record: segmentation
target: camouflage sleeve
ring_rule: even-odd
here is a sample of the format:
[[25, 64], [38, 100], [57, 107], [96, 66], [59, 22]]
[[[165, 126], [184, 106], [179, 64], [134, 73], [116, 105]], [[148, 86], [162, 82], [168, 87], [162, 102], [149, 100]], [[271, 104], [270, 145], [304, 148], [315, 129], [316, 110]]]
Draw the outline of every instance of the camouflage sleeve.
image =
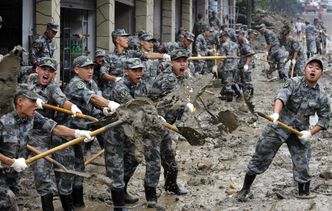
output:
[[301, 49], [301, 47], [298, 41], [294, 40], [293, 39], [292, 48], [293, 48], [295, 52], [299, 52]]
[[284, 84], [283, 84], [281, 89], [279, 90], [277, 95], [275, 99], [276, 100], [278, 99], [282, 101], [284, 105], [286, 104], [289, 98], [292, 94], [294, 83], [294, 81], [290, 79], [290, 80], [285, 81]]
[[86, 103], [87, 104], [89, 103], [92, 96], [97, 94], [95, 92], [87, 88], [85, 83], [82, 81], [77, 81], [77, 82], [73, 84], [69, 87], [67, 88], [65, 93], [69, 99], [69, 100], [73, 100]]
[[133, 99], [133, 98], [129, 92], [129, 90], [125, 87], [116, 87], [112, 90], [111, 95], [111, 99], [117, 102], [118, 103], [122, 104], [127, 102]]
[[201, 36], [198, 36], [196, 40], [195, 47], [195, 51], [196, 49], [197, 54], [200, 54], [201, 48]]
[[108, 68], [104, 66], [102, 66], [99, 71], [99, 76], [98, 77], [102, 79], [103, 75], [106, 73], [108, 73]]
[[225, 46], [223, 43], [220, 48], [220, 55], [223, 56], [227, 56], [226, 53], [227, 55], [226, 51]]
[[43, 44], [42, 40], [38, 38], [39, 39], [37, 39], [34, 41], [30, 50], [30, 60], [33, 61], [37, 61], [37, 57], [38, 59], [37, 55], [41, 50], [43, 46]]
[[330, 125], [330, 118], [331, 112], [330, 103], [328, 97], [325, 95], [321, 97], [320, 101], [320, 106], [317, 112], [318, 118], [319, 116], [317, 125], [321, 127], [324, 130], [328, 129]]
[[49, 88], [50, 90], [50, 96], [51, 94], [50, 98], [55, 102], [56, 102], [57, 105], [62, 106], [63, 106], [65, 102], [67, 99], [67, 98], [60, 88], [60, 86], [58, 84], [54, 83], [52, 84], [51, 84]]
[[127, 53], [130, 58], [141, 58], [139, 59], [143, 60], [147, 59], [146, 54], [141, 51], [133, 50], [128, 50]]
[[35, 111], [34, 120], [34, 128], [40, 128], [46, 132], [51, 133], [57, 124], [54, 120], [47, 118], [41, 115], [40, 113], [36, 112]]

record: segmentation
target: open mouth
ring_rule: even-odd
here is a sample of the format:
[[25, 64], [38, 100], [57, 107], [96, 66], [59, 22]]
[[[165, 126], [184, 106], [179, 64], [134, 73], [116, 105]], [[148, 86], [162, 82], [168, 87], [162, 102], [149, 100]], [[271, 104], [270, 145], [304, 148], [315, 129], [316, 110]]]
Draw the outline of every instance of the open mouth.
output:
[[47, 75], [43, 75], [41, 79], [42, 79], [42, 83], [44, 83], [44, 84], [49, 82], [49, 76]]
[[312, 77], [315, 77], [315, 73], [310, 73], [311, 78]]

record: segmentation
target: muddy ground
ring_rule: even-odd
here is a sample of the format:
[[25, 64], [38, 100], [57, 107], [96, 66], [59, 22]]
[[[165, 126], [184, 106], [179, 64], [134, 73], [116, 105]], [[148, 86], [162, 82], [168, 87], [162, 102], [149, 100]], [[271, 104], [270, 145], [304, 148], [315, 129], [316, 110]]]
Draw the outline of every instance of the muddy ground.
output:
[[[291, 158], [286, 145], [282, 146], [270, 167], [263, 175], [258, 176], [252, 187], [252, 197], [248, 202], [240, 203], [234, 199], [236, 192], [241, 188], [247, 164], [254, 151], [256, 141], [267, 121], [261, 118], [256, 121], [243, 102], [228, 102], [222, 101], [217, 97], [220, 90], [215, 81], [206, 89], [213, 93], [203, 92], [202, 97], [208, 108], [214, 115], [222, 117], [215, 122], [204, 109], [201, 103], [197, 100], [195, 116], [200, 131], [207, 135], [206, 143], [202, 146], [191, 146], [186, 141], [180, 140], [176, 143], [177, 158], [179, 165], [179, 183], [185, 186], [188, 190], [188, 194], [184, 196], [177, 196], [165, 192], [163, 188], [164, 179], [161, 175], [158, 188], [159, 202], [169, 210], [187, 211], [192, 210], [332, 210], [331, 198], [332, 192], [332, 171], [331, 167], [332, 159], [331, 150], [332, 129], [325, 131], [314, 137], [312, 144], [312, 159], [310, 165], [312, 176], [312, 192], [318, 196], [313, 199], [302, 200], [294, 197], [297, 190], [297, 184], [293, 182]], [[255, 105], [255, 110], [268, 114], [272, 113], [272, 103], [277, 90], [284, 82], [277, 80], [268, 83], [262, 71], [264, 64], [256, 59], [256, 67], [253, 71], [253, 79], [255, 90], [255, 95], [253, 101]], [[94, 177], [85, 180], [84, 189], [86, 206], [85, 211], [110, 210], [112, 206], [109, 188], [102, 179]], [[22, 209], [27, 210], [40, 210], [39, 198], [34, 188], [32, 173], [29, 169], [21, 180], [22, 190], [18, 200]], [[129, 210], [146, 210], [143, 183], [145, 168], [143, 163], [138, 168], [131, 180], [129, 186], [129, 191], [140, 198], [138, 203], [129, 207]], [[87, 166], [86, 172], [105, 175], [105, 171], [103, 158], [99, 158], [94, 163]], [[325, 73], [321, 82], [331, 98], [332, 92], [331, 88], [332, 74], [330, 66]], [[200, 79], [200, 84], [208, 83], [211, 77], [206, 75]], [[57, 211], [62, 210], [58, 196], [54, 201]], [[99, 150], [96, 143], [91, 151], [92, 155]]]

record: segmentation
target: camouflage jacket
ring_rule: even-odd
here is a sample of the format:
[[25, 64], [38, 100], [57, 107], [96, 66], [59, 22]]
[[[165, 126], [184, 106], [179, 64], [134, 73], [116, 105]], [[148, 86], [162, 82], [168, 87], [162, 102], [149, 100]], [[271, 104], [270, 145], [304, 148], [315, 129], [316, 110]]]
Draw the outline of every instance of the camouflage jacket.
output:
[[36, 111], [32, 118], [21, 118], [15, 110], [11, 112], [4, 115], [0, 118], [0, 153], [11, 158], [17, 158], [26, 156], [26, 148], [28, 141], [28, 133], [34, 128], [40, 128], [45, 133], [50, 134], [53, 130], [57, 123], [54, 121], [43, 116]]
[[46, 35], [47, 34], [44, 34], [40, 36], [34, 41], [30, 50], [30, 60], [33, 61], [38, 61], [38, 58], [45, 57], [49, 57], [53, 58], [55, 50], [57, 49], [54, 39], [50, 40]]
[[199, 34], [196, 39], [195, 45], [195, 49], [197, 53], [198, 54], [202, 56], [206, 56], [207, 54], [207, 42], [203, 34]]
[[[223, 56], [238, 56], [239, 52], [238, 44], [230, 40], [229, 40], [221, 44], [220, 55]], [[238, 59], [224, 59], [222, 65], [222, 70], [234, 70], [238, 68]]]
[[133, 84], [129, 81], [127, 76], [124, 76], [116, 85], [114, 88], [111, 92], [111, 99], [121, 104], [125, 103], [133, 99], [138, 96], [146, 96], [147, 92], [147, 90], [142, 88], [143, 87], [139, 85], [141, 84], [135, 85]]
[[290, 38], [290, 41], [286, 42], [285, 44], [285, 48], [289, 53], [289, 58], [292, 59], [295, 52], [297, 52], [298, 56], [298, 59], [305, 60], [305, 56], [303, 52], [302, 48], [298, 40], [294, 39], [295, 38]]
[[141, 82], [143, 85], [144, 83], [148, 90], [152, 85], [152, 84], [156, 77], [160, 74], [160, 70], [159, 66], [160, 64], [159, 60], [155, 60], [147, 59], [149, 60], [142, 61], [143, 65], [145, 66], [143, 71], [142, 82]]
[[171, 92], [179, 85], [180, 85], [183, 80], [183, 78], [180, 78], [176, 76], [172, 69], [172, 66], [168, 66], [163, 72], [164, 73], [159, 74], [154, 81], [150, 90], [148, 90], [148, 95], [151, 99], [156, 100], [165, 96]]
[[[96, 106], [90, 102], [90, 100], [93, 95], [97, 95], [101, 96], [101, 92], [98, 88], [97, 84], [92, 80], [91, 82], [87, 82], [81, 79], [77, 76], [75, 76], [67, 85], [64, 91], [64, 92], [70, 101], [78, 106], [79, 109], [81, 109], [82, 113], [92, 116], [99, 118], [98, 117], [103, 114], [101, 108]], [[74, 125], [75, 127], [83, 129], [87, 128], [81, 124], [87, 121], [83, 119], [73, 118], [71, 118], [72, 124], [69, 125], [75, 124]]]
[[280, 44], [279, 40], [277, 36], [274, 32], [270, 30], [266, 30], [263, 35], [264, 35], [265, 40], [267, 44], [267, 45], [271, 45], [271, 49], [270, 51], [272, 52], [278, 50], [280, 48]]
[[[330, 124], [330, 113], [331, 111], [330, 106], [329, 99], [325, 92], [320, 88], [319, 84], [317, 84], [313, 87], [308, 86], [305, 77], [295, 77], [285, 82], [283, 86], [278, 92], [276, 98], [282, 101], [284, 106], [280, 114], [279, 120], [284, 123], [300, 131], [309, 129], [309, 116], [317, 114], [319, 118], [317, 125], [323, 129], [327, 129]], [[289, 132], [283, 129], [283, 134], [280, 134], [286, 138], [288, 138]], [[274, 127], [280, 127], [275, 125]]]
[[311, 24], [307, 25], [306, 24], [305, 30], [306, 36], [306, 40], [316, 40], [316, 31], [317, 31], [315, 26]]
[[239, 65], [241, 66], [239, 67], [243, 67], [246, 61], [246, 56], [250, 56], [254, 54], [255, 53], [250, 44], [248, 40], [245, 38], [243, 41], [239, 41], [239, 49], [240, 55], [244, 57], [244, 58], [241, 59]]

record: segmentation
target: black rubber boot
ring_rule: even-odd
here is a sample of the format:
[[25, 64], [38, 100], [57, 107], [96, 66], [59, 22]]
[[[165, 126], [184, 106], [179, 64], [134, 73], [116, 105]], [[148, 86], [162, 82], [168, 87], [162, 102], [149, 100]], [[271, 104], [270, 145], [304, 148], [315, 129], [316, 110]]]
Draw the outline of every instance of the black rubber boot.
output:
[[83, 195], [83, 186], [77, 186], [79, 187], [74, 187], [72, 193], [73, 204], [75, 208], [84, 208], [85, 206]]
[[53, 193], [49, 193], [43, 196], [41, 196], [42, 210], [45, 211], [54, 211], [53, 200]]
[[316, 195], [312, 194], [310, 194], [310, 181], [309, 181], [305, 183], [298, 183], [298, 195], [295, 195], [296, 198], [305, 199], [311, 199], [316, 197]]
[[305, 193], [304, 189], [305, 183], [298, 183], [298, 192], [299, 196], [303, 196]]
[[244, 183], [242, 188], [237, 195], [236, 198], [238, 201], [243, 202], [247, 200], [246, 196], [249, 194], [250, 190], [250, 188], [252, 184], [256, 177], [256, 175], [254, 174], [252, 175], [248, 173], [247, 172], [244, 179]]
[[72, 200], [72, 196], [70, 195], [59, 195], [60, 197], [61, 203], [64, 211], [74, 211], [73, 201]]
[[177, 195], [183, 195], [187, 194], [187, 190], [185, 188], [181, 187], [177, 184], [177, 178], [178, 172], [177, 168], [173, 168], [169, 171], [165, 171], [165, 191], [167, 191], [175, 193]]
[[125, 184], [125, 190], [124, 188], [125, 196], [125, 203], [129, 204], [133, 204], [137, 202], [139, 200], [138, 197], [135, 197], [129, 193], [128, 194], [127, 187], [130, 177], [129, 179], [125, 178], [124, 180]]
[[157, 201], [156, 188], [154, 187], [149, 187], [145, 186], [145, 194], [147, 202], [147, 208], [154, 208], [158, 211], [165, 211], [166, 209], [157, 203]]
[[124, 209], [125, 203], [125, 192], [124, 188], [112, 188], [111, 191], [112, 199], [114, 208], [112, 209], [115, 211], [126, 211], [129, 209], [125, 208]]

